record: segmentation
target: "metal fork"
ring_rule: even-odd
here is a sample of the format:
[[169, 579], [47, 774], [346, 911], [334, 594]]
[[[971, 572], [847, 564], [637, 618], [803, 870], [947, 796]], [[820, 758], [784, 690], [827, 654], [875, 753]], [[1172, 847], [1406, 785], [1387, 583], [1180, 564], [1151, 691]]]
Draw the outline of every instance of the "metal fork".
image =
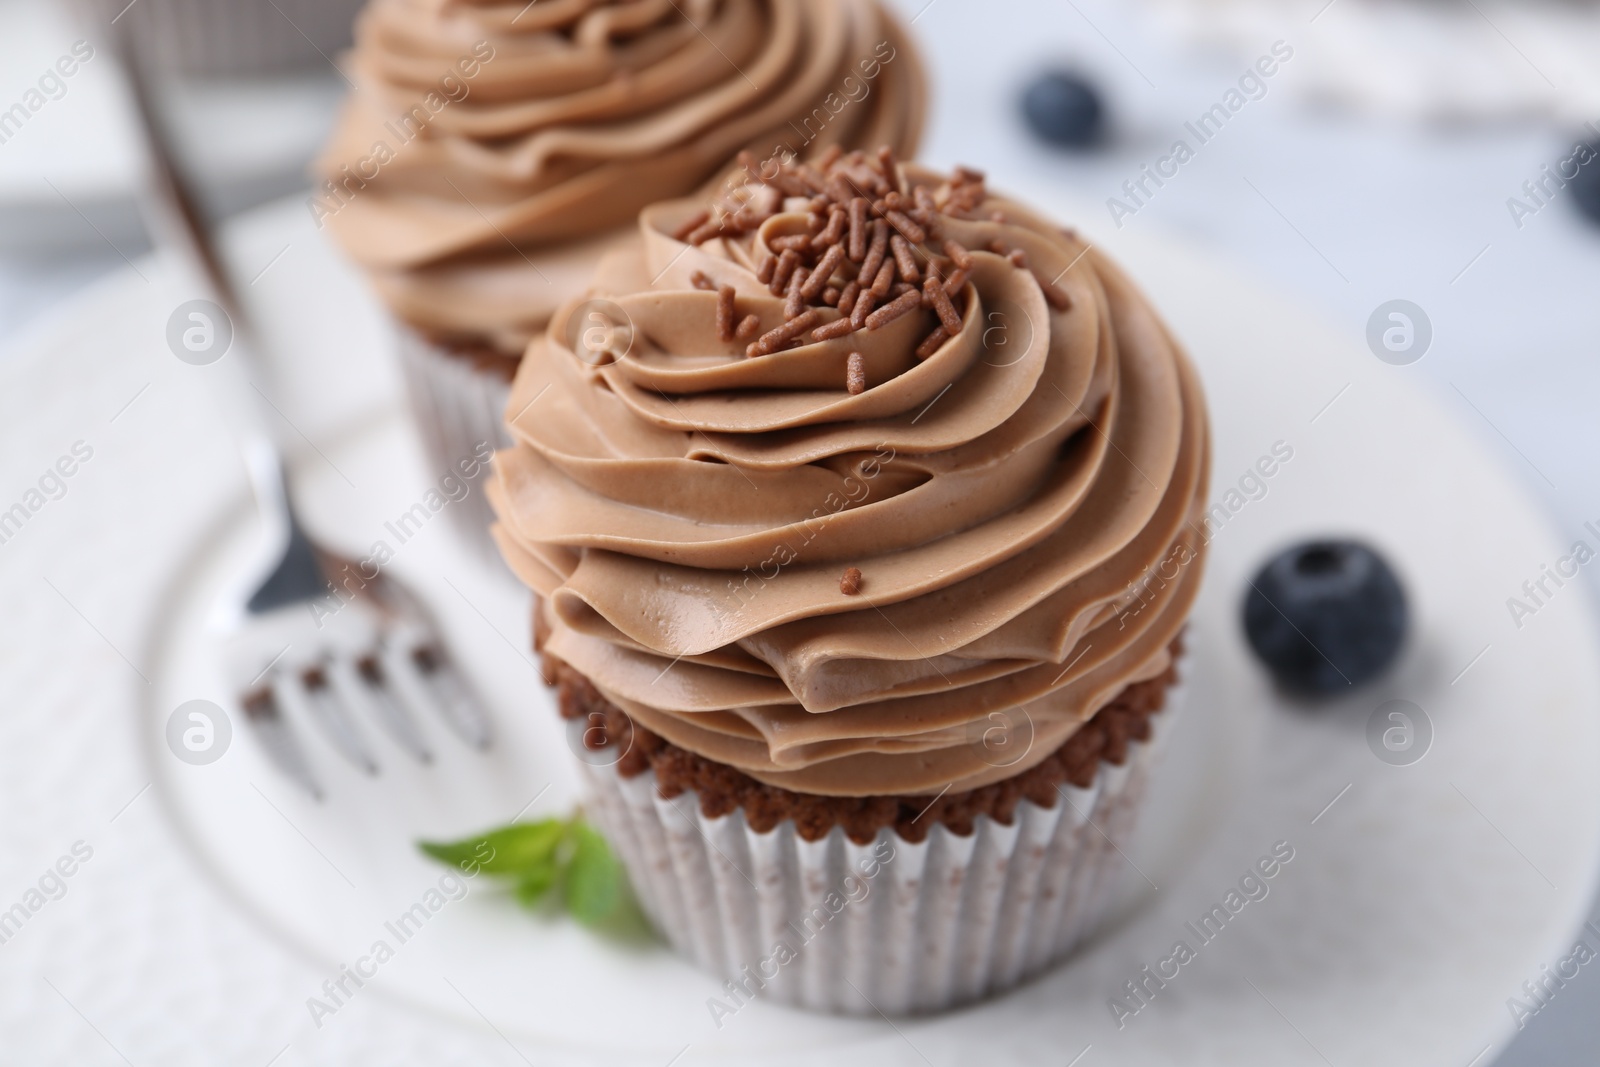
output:
[[418, 726], [417, 715], [437, 714], [463, 742], [481, 751], [492, 742], [488, 719], [471, 687], [452, 661], [424, 604], [376, 565], [370, 571], [312, 542], [294, 511], [280, 446], [251, 377], [258, 371], [256, 338], [192, 187], [178, 163], [170, 131], [154, 101], [149, 74], [123, 34], [113, 27], [113, 46], [127, 79], [128, 95], [147, 154], [148, 186], [145, 202], [153, 227], [205, 282], [232, 325], [233, 344], [214, 367], [219, 400], [236, 428], [257, 506], [269, 534], [248, 581], [222, 609], [228, 673], [242, 709], [273, 765], [320, 801], [324, 789], [285, 711], [292, 708], [314, 723], [345, 760], [371, 776], [381, 769], [360, 723], [362, 711], [420, 763], [431, 763], [434, 756]]

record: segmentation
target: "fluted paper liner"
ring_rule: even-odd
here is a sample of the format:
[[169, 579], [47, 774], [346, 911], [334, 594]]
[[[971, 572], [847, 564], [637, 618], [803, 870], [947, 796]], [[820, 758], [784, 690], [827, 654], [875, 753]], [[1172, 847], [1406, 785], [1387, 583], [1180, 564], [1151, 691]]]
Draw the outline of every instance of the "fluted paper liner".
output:
[[[472, 361], [435, 344], [402, 323], [396, 322], [400, 360], [410, 404], [425, 447], [431, 480], [456, 469], [457, 463], [477, 452], [484, 441], [498, 451], [511, 445], [503, 420], [510, 395], [510, 383], [495, 374], [478, 368]], [[465, 499], [447, 509], [458, 532], [491, 568], [504, 572], [505, 565], [488, 532], [495, 517], [484, 490], [492, 472], [486, 467]]]
[[915, 845], [886, 828], [868, 845], [854, 844], [838, 825], [820, 841], [803, 841], [790, 820], [763, 834], [751, 830], [740, 810], [713, 819], [704, 815], [693, 792], [661, 798], [653, 771], [625, 779], [611, 766], [584, 765], [594, 819], [612, 840], [647, 915], [678, 951], [729, 984], [707, 1004], [713, 1015], [731, 1014], [754, 997], [822, 1011], [861, 1015], [903, 1015], [944, 1010], [1003, 991], [1057, 963], [1092, 932], [1108, 908], [1151, 771], [1187, 688], [1181, 682], [1168, 691], [1164, 710], [1152, 716], [1150, 740], [1131, 743], [1123, 765], [1101, 764], [1095, 781], [1086, 790], [1064, 785], [1053, 808], [1020, 802], [1010, 826], [980, 815], [972, 835], [958, 836], [940, 824]]

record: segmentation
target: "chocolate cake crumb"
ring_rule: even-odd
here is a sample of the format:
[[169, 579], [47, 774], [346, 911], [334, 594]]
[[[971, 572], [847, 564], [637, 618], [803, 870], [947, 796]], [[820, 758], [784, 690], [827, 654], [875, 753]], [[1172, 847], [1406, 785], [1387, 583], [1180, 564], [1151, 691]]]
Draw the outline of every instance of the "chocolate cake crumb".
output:
[[[1022, 799], [1051, 810], [1058, 803], [1059, 788], [1069, 785], [1082, 789], [1091, 785], [1101, 763], [1125, 764], [1130, 744], [1151, 737], [1151, 717], [1163, 709], [1168, 689], [1178, 680], [1175, 667], [1157, 677], [1130, 685], [1079, 728], [1047, 759], [1015, 776], [977, 789], [930, 796], [834, 797], [800, 793], [764, 784], [728, 765], [717, 763], [678, 747], [637, 724], [601, 694], [584, 675], [546, 654], [545, 665], [556, 680], [560, 713], [565, 719], [584, 719], [595, 732], [596, 747], [619, 745], [625, 753], [614, 766], [624, 779], [655, 771], [659, 793], [667, 800], [694, 791], [706, 816], [713, 818], [742, 809], [750, 828], [761, 834], [792, 818], [802, 840], [819, 841], [837, 824], [856, 844], [870, 843], [881, 828], [890, 827], [906, 842], [922, 842], [933, 825], [943, 825], [958, 836], [969, 836], [982, 815], [1009, 826]], [[1175, 661], [1182, 652], [1181, 636], [1169, 646]]]

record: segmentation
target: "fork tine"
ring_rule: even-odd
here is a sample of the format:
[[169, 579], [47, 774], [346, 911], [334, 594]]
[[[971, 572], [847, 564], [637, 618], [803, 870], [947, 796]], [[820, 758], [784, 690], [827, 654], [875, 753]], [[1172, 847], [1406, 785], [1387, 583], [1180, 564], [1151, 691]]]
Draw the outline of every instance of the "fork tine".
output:
[[282, 712], [270, 682], [244, 695], [241, 700], [246, 720], [254, 729], [270, 762], [283, 774], [306, 790], [319, 803], [323, 798], [322, 788], [314, 776], [304, 753]]
[[424, 740], [412, 715], [391, 690], [381, 660], [376, 652], [366, 652], [355, 661], [355, 673], [362, 683], [361, 690], [373, 708], [375, 715], [396, 742], [423, 764], [431, 764], [434, 755]]
[[459, 672], [438, 642], [430, 639], [414, 645], [406, 658], [440, 715], [457, 735], [470, 746], [484, 751], [491, 745], [492, 733], [487, 715]]
[[348, 707], [331, 684], [326, 664], [307, 667], [299, 674], [300, 690], [312, 716], [327, 735], [335, 748], [353, 765], [371, 775], [378, 774], [378, 765], [360, 732]]

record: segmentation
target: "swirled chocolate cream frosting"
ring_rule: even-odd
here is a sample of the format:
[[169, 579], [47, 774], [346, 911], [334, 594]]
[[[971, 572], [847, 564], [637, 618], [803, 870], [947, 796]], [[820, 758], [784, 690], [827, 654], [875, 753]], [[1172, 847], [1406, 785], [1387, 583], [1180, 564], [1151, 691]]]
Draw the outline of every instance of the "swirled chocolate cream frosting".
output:
[[944, 176], [898, 164], [887, 149], [873, 156], [830, 153], [811, 165], [761, 167], [747, 156], [748, 182], [710, 208], [686, 200], [653, 206], [641, 214], [642, 246], [606, 259], [589, 300], [563, 309], [521, 363], [506, 418], [516, 445], [497, 456], [496, 537], [510, 565], [538, 593], [537, 643], [653, 735], [770, 786], [823, 797], [910, 796], [975, 789], [1029, 771], [1131, 686], [1168, 674], [1173, 646], [1200, 584], [1209, 442], [1206, 411], [1193, 367], [1144, 297], [1101, 253], [1026, 207], [990, 193], [976, 171]]
[[434, 339], [520, 355], [557, 306], [582, 292], [602, 251], [630, 239], [636, 214], [647, 204], [692, 193], [722, 173], [741, 148], [765, 157], [808, 158], [837, 143], [848, 147], [888, 143], [909, 155], [919, 139], [924, 102], [922, 70], [902, 28], [875, 0], [372, 0], [357, 24], [357, 43], [347, 65], [356, 90], [318, 167], [323, 180], [310, 211], [366, 270], [395, 314]]

